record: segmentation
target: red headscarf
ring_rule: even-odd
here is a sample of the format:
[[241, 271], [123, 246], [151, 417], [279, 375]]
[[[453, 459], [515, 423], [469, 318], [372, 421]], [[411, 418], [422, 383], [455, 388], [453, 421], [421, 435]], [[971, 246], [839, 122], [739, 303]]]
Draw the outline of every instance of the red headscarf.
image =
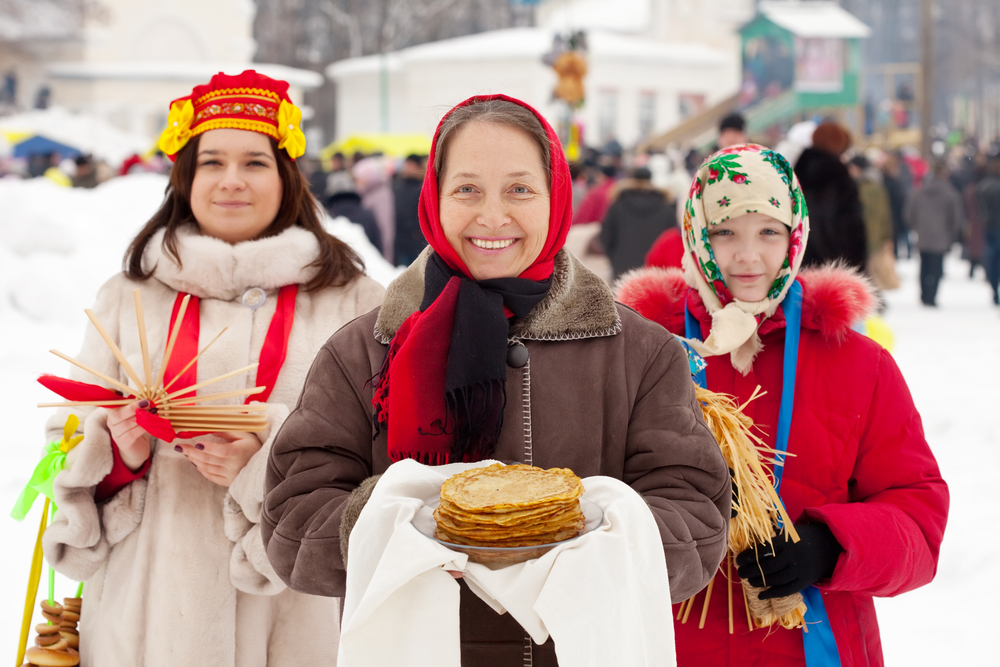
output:
[[572, 178], [556, 132], [540, 113], [524, 102], [501, 94], [471, 97], [456, 106], [443, 117], [435, 132], [419, 202], [419, 219], [423, 234], [436, 253], [454, 270], [472, 278], [470, 271], [446, 238], [440, 221], [439, 208], [438, 175], [434, 169], [436, 149], [442, 125], [455, 110], [462, 107], [491, 100], [502, 100], [516, 104], [528, 110], [539, 120], [549, 139], [549, 167], [551, 175], [549, 229], [545, 244], [538, 257], [519, 277], [537, 281], [549, 278], [554, 270], [554, 257], [564, 245], [572, 220]]
[[393, 337], [373, 397], [375, 429], [388, 428], [388, 454], [393, 461], [409, 458], [436, 465], [455, 460], [478, 460], [492, 455], [502, 426], [505, 397], [506, 354], [509, 316], [525, 317], [547, 292], [554, 269], [554, 258], [564, 244], [572, 218], [571, 176], [557, 136], [542, 116], [523, 102], [501, 95], [471, 97], [450, 111], [442, 122], [459, 107], [494, 100], [503, 100], [529, 109], [543, 126], [549, 139], [550, 211], [548, 231], [542, 251], [529, 267], [516, 278], [476, 281], [445, 235], [439, 216], [439, 196], [434, 161], [441, 124], [436, 131], [418, 207], [422, 231], [436, 254], [428, 259], [423, 307], [405, 320]]

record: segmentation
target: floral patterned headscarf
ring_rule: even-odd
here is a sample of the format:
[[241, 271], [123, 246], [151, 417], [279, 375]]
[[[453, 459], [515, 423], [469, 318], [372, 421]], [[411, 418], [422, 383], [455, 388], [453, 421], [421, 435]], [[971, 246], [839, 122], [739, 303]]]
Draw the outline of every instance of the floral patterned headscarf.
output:
[[[799, 269], [808, 235], [808, 216], [805, 200], [791, 166], [781, 154], [758, 145], [748, 144], [723, 149], [708, 158], [695, 175], [685, 207], [683, 229], [685, 281], [697, 290], [712, 316], [712, 332], [705, 341], [688, 341], [701, 356], [730, 354], [733, 366], [746, 374], [761, 346], [756, 331], [760, 323], [775, 312], [785, 296]], [[790, 228], [790, 241], [788, 254], [765, 299], [758, 302], [744, 302], [732, 296], [717, 265], [710, 241], [709, 228], [730, 219], [752, 212], [768, 215]]]

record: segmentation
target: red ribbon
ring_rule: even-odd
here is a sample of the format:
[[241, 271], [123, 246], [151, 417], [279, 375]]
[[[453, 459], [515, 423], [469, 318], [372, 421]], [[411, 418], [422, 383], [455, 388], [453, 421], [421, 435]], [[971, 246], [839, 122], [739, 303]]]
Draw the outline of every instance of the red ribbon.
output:
[[[248, 404], [252, 401], [267, 402], [287, 354], [287, 346], [294, 319], [294, 309], [298, 286], [293, 284], [280, 288], [276, 310], [270, 323], [261, 352], [254, 386], [265, 386], [264, 390], [257, 394], [247, 396], [244, 403]], [[192, 295], [164, 376], [168, 384], [198, 352], [200, 329], [199, 298]], [[197, 361], [173, 385], [178, 388], [197, 384]], [[181, 302], [187, 294], [177, 293], [168, 331], [172, 331], [178, 316]]]

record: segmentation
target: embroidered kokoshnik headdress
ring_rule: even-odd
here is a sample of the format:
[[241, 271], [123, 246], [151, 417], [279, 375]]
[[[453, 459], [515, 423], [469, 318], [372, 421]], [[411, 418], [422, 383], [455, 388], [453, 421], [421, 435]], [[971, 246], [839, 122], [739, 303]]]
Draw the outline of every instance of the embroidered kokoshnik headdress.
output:
[[221, 73], [214, 76], [208, 84], [196, 86], [191, 94], [171, 102], [167, 125], [160, 137], [158, 147], [172, 159], [193, 137], [210, 130], [228, 128], [259, 132], [277, 140], [279, 148], [284, 150], [292, 160], [304, 154], [306, 142], [301, 127], [302, 114], [288, 96], [289, 83], [271, 78], [251, 70], [247, 70], [235, 77]]

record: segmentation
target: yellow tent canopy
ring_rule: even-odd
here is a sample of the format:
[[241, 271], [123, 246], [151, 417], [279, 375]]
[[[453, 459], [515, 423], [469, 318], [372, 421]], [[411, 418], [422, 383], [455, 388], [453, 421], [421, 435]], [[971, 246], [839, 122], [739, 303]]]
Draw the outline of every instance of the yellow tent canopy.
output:
[[411, 154], [428, 155], [431, 147], [431, 139], [423, 134], [372, 133], [368, 134], [357, 134], [351, 135], [340, 141], [332, 143], [321, 150], [319, 159], [328, 160], [336, 153], [341, 151], [346, 157], [358, 152], [365, 154], [381, 153], [394, 157], [400, 158]]
[[11, 145], [17, 144], [36, 135], [36, 132], [28, 131], [5, 129], [0, 129], [0, 136], [4, 137]]

